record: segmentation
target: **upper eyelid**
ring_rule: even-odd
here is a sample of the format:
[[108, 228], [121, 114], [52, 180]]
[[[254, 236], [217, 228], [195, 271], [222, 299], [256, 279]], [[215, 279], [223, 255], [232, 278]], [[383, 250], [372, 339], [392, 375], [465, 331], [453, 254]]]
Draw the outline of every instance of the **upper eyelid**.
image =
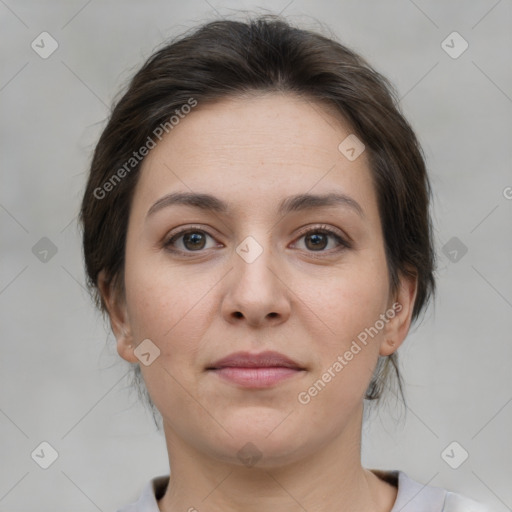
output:
[[339, 236], [340, 238], [349, 240], [350, 238], [343, 230], [321, 223], [323, 224], [319, 224], [311, 226], [309, 225], [303, 228], [300, 228], [297, 236], [303, 236], [308, 233], [312, 231], [325, 231], [331, 234]]

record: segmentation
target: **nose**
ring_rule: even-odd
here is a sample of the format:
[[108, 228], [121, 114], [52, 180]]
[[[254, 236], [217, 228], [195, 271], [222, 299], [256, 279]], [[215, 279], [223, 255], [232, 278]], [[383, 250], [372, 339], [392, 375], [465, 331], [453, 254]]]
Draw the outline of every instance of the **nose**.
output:
[[[270, 249], [265, 248], [255, 259], [245, 256], [251, 252], [244, 254], [243, 245], [240, 252], [233, 252], [233, 270], [228, 274], [225, 284], [226, 288], [222, 305], [222, 315], [229, 323], [236, 324], [245, 323], [252, 327], [267, 327], [285, 322], [290, 316], [290, 302], [291, 292], [284, 279], [283, 272], [279, 269]], [[254, 245], [250, 247], [250, 252], [255, 250]]]

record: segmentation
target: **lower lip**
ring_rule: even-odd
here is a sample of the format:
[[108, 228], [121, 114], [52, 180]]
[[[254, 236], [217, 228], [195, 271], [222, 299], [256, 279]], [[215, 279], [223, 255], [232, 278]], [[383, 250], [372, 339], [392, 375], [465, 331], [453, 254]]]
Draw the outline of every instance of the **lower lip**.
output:
[[224, 379], [228, 381], [244, 387], [257, 388], [263, 388], [270, 387], [301, 372], [300, 370], [284, 367], [259, 367], [255, 368], [239, 367], [225, 367], [220, 369], [210, 370]]

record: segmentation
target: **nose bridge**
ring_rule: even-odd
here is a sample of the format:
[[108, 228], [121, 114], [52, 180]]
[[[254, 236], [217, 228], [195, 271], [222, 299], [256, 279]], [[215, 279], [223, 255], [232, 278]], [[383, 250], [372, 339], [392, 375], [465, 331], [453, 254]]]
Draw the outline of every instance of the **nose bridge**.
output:
[[234, 257], [235, 276], [236, 282], [240, 283], [236, 290], [240, 297], [252, 297], [254, 301], [268, 301], [271, 296], [275, 287], [275, 270], [276, 262], [273, 261], [273, 252], [269, 241], [269, 237], [263, 234], [247, 236], [236, 248]]
[[230, 278], [229, 287], [225, 296], [224, 311], [229, 319], [244, 318], [251, 324], [257, 324], [278, 318], [282, 320], [288, 316], [289, 310], [286, 287], [279, 278], [279, 262], [272, 248], [268, 234], [262, 232], [258, 234], [248, 236], [239, 243], [233, 254], [233, 271]]

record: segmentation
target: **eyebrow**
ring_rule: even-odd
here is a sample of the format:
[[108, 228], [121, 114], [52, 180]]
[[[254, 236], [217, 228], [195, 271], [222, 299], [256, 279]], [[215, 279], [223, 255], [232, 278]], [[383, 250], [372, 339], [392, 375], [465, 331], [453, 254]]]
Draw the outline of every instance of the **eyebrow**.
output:
[[[287, 197], [279, 204], [278, 213], [282, 215], [293, 212], [316, 208], [339, 206], [345, 207], [352, 210], [360, 216], [364, 218], [364, 213], [362, 207], [354, 199], [347, 195], [339, 193], [329, 193], [325, 194], [299, 194]], [[182, 192], [176, 192], [165, 195], [154, 203], [148, 211], [146, 217], [150, 216], [164, 208], [176, 205], [181, 205], [194, 207], [205, 211], [209, 211], [221, 214], [225, 214], [229, 212], [229, 205], [220, 199], [212, 195], [204, 193]]]

